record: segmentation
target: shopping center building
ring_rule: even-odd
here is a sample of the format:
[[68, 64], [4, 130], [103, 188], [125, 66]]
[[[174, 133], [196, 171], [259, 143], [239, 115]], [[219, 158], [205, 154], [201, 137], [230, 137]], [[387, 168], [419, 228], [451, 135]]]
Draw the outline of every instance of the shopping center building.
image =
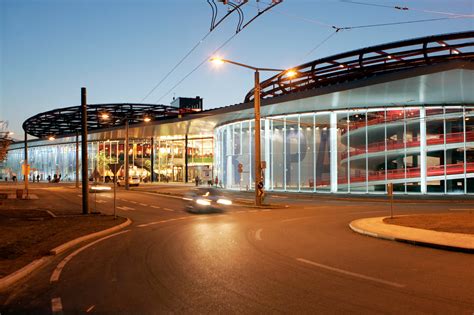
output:
[[[474, 31], [412, 39], [365, 48], [320, 59], [295, 67], [298, 76], [290, 77], [284, 72], [261, 82], [261, 153], [266, 166], [263, 171], [265, 190], [325, 193], [386, 193], [386, 183], [393, 183], [395, 194], [474, 194]], [[253, 93], [251, 89], [243, 103], [204, 111], [184, 111], [172, 106], [137, 104], [105, 104], [88, 106], [88, 121], [94, 121], [89, 128], [89, 177], [104, 180], [112, 175], [107, 164], [123, 162], [125, 132], [124, 119], [130, 119], [128, 152], [130, 160], [130, 172], [145, 181], [192, 182], [197, 175], [204, 182], [217, 179], [221, 187], [229, 189], [254, 189], [254, 126]], [[39, 114], [27, 120], [24, 125], [26, 132], [41, 139], [28, 141], [28, 161], [31, 166], [31, 174], [44, 180], [49, 176], [61, 174], [62, 180], [76, 180], [76, 137], [79, 106]], [[7, 160], [3, 167], [4, 177], [20, 173], [24, 155], [24, 142], [11, 144]]]

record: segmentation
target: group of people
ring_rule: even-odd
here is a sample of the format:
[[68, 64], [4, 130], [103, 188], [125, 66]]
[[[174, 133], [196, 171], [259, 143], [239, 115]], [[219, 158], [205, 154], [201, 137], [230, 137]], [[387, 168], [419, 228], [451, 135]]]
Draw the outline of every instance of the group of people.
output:
[[[210, 179], [207, 181], [208, 186], [211, 187], [212, 187], [214, 183], [215, 187], [218, 187], [219, 183], [219, 180], [217, 176], [216, 176], [214, 180]], [[195, 185], [198, 186], [201, 184], [201, 180], [199, 176], [197, 175], [195, 178]]]

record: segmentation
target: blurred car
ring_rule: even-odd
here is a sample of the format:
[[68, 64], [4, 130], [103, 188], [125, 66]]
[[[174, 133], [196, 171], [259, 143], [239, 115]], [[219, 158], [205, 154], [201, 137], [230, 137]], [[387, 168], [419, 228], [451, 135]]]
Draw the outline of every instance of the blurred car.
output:
[[197, 188], [185, 194], [183, 198], [186, 202], [185, 209], [190, 212], [196, 213], [215, 212], [221, 212], [225, 210], [228, 206], [232, 205], [232, 201], [228, 198], [222, 195], [220, 191], [214, 188]]
[[[129, 186], [139, 186], [140, 182], [140, 177], [138, 176], [129, 176]], [[125, 186], [125, 179], [124, 177], [120, 177], [118, 180], [117, 185], [120, 186]]]

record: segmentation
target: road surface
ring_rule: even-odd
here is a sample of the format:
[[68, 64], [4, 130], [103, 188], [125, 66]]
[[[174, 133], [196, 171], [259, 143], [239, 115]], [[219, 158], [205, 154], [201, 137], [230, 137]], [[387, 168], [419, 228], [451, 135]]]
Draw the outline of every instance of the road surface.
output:
[[[133, 225], [86, 248], [81, 248], [84, 244], [55, 258], [53, 262], [37, 272], [26, 281], [1, 297], [1, 314], [18, 313], [50, 314], [55, 313], [124, 313], [147, 314], [170, 313], [381, 313], [441, 313], [472, 314], [474, 310], [474, 255], [452, 252], [371, 238], [354, 233], [347, 227], [350, 221], [360, 218], [388, 215], [389, 206], [379, 202], [317, 200], [313, 199], [297, 200], [285, 196], [271, 200], [287, 207], [263, 210], [233, 205], [226, 213], [197, 215], [185, 212], [182, 199], [144, 192], [120, 190], [118, 194], [118, 213], [133, 219]], [[448, 204], [396, 204], [396, 214], [444, 211], [455, 206]], [[81, 199], [78, 190], [67, 188], [43, 188], [44, 192], [64, 206], [64, 199], [70, 204], [79, 205]], [[110, 213], [112, 208], [112, 193], [98, 194], [98, 210]]]

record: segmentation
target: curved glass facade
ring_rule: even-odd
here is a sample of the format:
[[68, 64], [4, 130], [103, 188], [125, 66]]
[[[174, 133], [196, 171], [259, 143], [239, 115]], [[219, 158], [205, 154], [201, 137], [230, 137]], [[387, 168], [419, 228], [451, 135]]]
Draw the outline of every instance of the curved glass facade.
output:
[[[474, 193], [474, 106], [415, 106], [411, 107], [388, 107], [317, 112], [267, 117], [261, 120], [261, 153], [267, 167], [263, 170], [265, 190], [284, 191], [351, 193], [386, 193], [386, 183], [393, 182], [395, 193], [424, 193], [459, 194]], [[215, 173], [222, 187], [241, 190], [254, 189], [254, 132], [252, 119], [223, 125], [215, 128]], [[243, 165], [240, 172], [239, 164]]]

